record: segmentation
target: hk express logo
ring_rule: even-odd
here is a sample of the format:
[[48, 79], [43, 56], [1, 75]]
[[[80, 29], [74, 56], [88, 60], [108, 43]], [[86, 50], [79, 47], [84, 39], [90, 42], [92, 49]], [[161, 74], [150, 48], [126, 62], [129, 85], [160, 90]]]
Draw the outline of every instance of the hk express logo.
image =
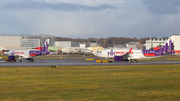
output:
[[[129, 52], [127, 51], [117, 51], [115, 52], [111, 49], [110, 53], [109, 51], [107, 52], [108, 56], [114, 56], [119, 55], [123, 55]], [[133, 53], [134, 52], [130, 52], [131, 56]]]
[[112, 48], [110, 52], [108, 51], [107, 53], [109, 57], [109, 55], [112, 56], [114, 55], [115, 57], [115, 52], [113, 52]]
[[10, 53], [13, 55], [14, 55], [14, 50]]

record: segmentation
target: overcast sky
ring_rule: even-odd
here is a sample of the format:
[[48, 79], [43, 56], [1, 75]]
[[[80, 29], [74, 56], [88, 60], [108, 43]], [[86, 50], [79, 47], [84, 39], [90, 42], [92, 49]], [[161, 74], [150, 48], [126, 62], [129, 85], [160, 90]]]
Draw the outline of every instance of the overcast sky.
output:
[[172, 34], [180, 34], [180, 0], [0, 0], [0, 35], [5, 34], [17, 35], [24, 34], [30, 34], [34, 35], [41, 34], [49, 34], [61, 37], [78, 38], [87, 38], [91, 37], [96, 38], [121, 37], [127, 37], [131, 38], [135, 37], [137, 38], [152, 37], [168, 37]]

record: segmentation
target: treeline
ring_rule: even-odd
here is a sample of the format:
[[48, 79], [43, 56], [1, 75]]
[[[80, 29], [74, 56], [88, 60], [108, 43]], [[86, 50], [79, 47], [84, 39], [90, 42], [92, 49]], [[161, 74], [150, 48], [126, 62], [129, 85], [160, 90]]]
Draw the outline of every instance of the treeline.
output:
[[[151, 38], [150, 37], [149, 37], [138, 39], [134, 37], [135, 38], [131, 38], [117, 37], [102, 38], [99, 39], [95, 38], [90, 38], [86, 39], [82, 38], [74, 38], [76, 39], [70, 38], [56, 37], [55, 36], [55, 41], [65, 41], [80, 42], [82, 43], [87, 42], [93, 42], [97, 41], [101, 46], [108, 47], [113, 47], [114, 45], [118, 45], [125, 44], [131, 42], [137, 42], [137, 41], [141, 43], [141, 44], [145, 44], [146, 40], [149, 40]], [[157, 39], [159, 38], [153, 37], [152, 36], [151, 39]], [[165, 39], [169, 37], [164, 37], [161, 39]]]

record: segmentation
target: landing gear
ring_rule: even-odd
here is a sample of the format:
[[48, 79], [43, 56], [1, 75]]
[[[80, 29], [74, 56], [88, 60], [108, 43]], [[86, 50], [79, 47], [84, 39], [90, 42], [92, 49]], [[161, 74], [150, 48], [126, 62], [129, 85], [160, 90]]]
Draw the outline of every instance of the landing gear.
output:
[[137, 63], [137, 60], [133, 59], [135, 60], [130, 59], [129, 62], [130, 63]]
[[31, 60], [32, 63], [34, 61], [32, 57]]
[[19, 57], [19, 62], [22, 62], [22, 57]]
[[26, 60], [30, 60], [32, 63], [34, 61], [33, 58], [26, 58]]
[[22, 59], [20, 59], [19, 62], [22, 62]]
[[13, 59], [12, 62], [16, 62], [16, 59]]
[[134, 59], [134, 63], [137, 63], [137, 60]]

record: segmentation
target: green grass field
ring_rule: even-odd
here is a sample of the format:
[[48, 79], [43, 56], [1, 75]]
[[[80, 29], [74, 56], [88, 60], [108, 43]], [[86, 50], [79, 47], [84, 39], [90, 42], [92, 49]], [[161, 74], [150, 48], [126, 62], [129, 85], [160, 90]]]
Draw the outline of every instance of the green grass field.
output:
[[78, 101], [85, 100], [113, 100], [120, 101], [118, 100], [127, 101], [127, 100], [132, 101], [136, 100], [139, 101], [146, 101], [150, 100], [157, 101], [180, 101], [180, 65], [139, 65], [129, 66], [131, 65], [125, 66], [59, 66], [58, 68], [48, 67], [0, 67], [0, 100], [5, 101], [9, 101], [13, 100], [20, 101], [38, 100], [55, 101], [53, 100], [60, 101], [69, 101], [74, 100]]

